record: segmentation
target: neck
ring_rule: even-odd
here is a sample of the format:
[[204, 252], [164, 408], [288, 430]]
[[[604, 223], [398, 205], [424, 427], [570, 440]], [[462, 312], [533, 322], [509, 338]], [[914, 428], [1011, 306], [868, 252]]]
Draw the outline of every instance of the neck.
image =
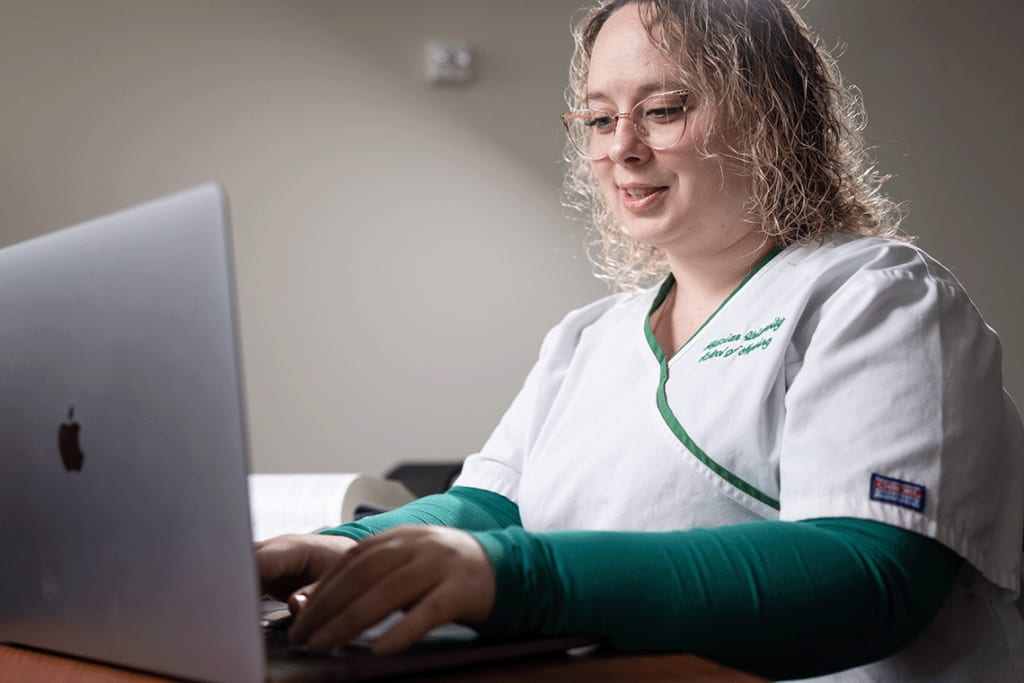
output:
[[654, 333], [666, 356], [671, 356], [708, 318], [745, 278], [751, 270], [776, 245], [773, 239], [766, 240], [759, 232], [751, 232], [726, 248], [709, 254], [689, 254], [684, 257], [667, 251], [667, 259], [676, 282], [671, 295], [658, 310], [652, 321]]
[[761, 259], [776, 245], [774, 239], [766, 238], [758, 231], [749, 231], [728, 246], [710, 252], [680, 254], [666, 251], [666, 257], [671, 271], [675, 278], [677, 288], [692, 300], [720, 300], [729, 294]]

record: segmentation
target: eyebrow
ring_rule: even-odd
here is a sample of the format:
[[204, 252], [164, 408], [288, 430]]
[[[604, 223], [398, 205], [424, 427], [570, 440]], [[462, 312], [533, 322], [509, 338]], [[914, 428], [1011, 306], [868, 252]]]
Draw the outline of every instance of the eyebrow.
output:
[[[662, 92], [670, 92], [678, 90], [687, 90], [687, 88], [681, 84], [674, 85], [664, 82], [642, 84], [638, 89], [640, 95], [638, 101], [650, 95]], [[593, 100], [602, 100], [611, 104], [612, 99], [607, 95], [599, 91], [595, 92], [587, 92], [584, 102], [588, 104]]]

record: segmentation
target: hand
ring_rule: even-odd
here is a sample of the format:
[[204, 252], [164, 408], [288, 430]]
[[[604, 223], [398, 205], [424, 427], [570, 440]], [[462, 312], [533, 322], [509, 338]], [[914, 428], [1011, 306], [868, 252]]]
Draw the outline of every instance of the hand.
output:
[[351, 640], [395, 610], [407, 609], [403, 619], [372, 643], [376, 654], [392, 653], [409, 646], [434, 627], [453, 621], [476, 623], [483, 621], [493, 609], [495, 597], [495, 576], [490, 560], [480, 545], [466, 532], [445, 527], [410, 526], [400, 527], [363, 540], [353, 549], [345, 553], [319, 581], [304, 607], [299, 611], [289, 634], [294, 643], [307, 645], [311, 651], [324, 653]]
[[315, 583], [336, 563], [357, 545], [356, 541], [347, 537], [315, 534], [290, 534], [271, 538], [255, 544], [255, 552], [261, 586], [264, 593], [277, 600], [290, 602], [295, 612], [296, 599], [300, 600], [315, 588]]

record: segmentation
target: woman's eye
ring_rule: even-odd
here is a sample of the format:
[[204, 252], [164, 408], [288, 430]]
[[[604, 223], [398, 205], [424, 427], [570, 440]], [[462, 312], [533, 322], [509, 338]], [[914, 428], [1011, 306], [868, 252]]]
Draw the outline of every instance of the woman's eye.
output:
[[683, 113], [685, 107], [679, 106], [673, 106], [671, 107], [663, 107], [648, 109], [644, 114], [644, 119], [661, 123], [673, 121]]
[[605, 131], [614, 128], [614, 121], [613, 117], [605, 115], [596, 115], [587, 120], [586, 125], [594, 128], [598, 131]]

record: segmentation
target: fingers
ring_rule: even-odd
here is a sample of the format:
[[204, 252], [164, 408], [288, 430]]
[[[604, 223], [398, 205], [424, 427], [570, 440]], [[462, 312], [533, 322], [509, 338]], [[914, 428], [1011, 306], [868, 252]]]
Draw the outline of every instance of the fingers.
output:
[[308, 561], [300, 545], [292, 541], [291, 537], [281, 536], [255, 544], [255, 553], [260, 583], [263, 591], [275, 599], [285, 600], [290, 592], [308, 582], [305, 577]]
[[[315, 597], [311, 597], [295, 621], [289, 634], [293, 642], [307, 642], [312, 647], [322, 644], [329, 633], [334, 643], [344, 643], [404, 603], [403, 598], [412, 586], [402, 586], [409, 573], [398, 571], [411, 560], [415, 549], [393, 537], [372, 543], [366, 542], [337, 563], [317, 584]], [[415, 588], [408, 598], [415, 595]]]
[[362, 542], [322, 576], [306, 606], [299, 611], [289, 635], [294, 643], [306, 643], [314, 652], [325, 652], [352, 639], [397, 609], [408, 609], [407, 615], [374, 643], [374, 651], [393, 652], [408, 646], [434, 627], [455, 620], [477, 621], [485, 618], [493, 606], [494, 594], [493, 570], [485, 553], [472, 537], [459, 530], [417, 527], [393, 530]]
[[[399, 567], [356, 598], [342, 612], [333, 614], [309, 635], [308, 646], [315, 652], [327, 652], [337, 644], [345, 643], [355, 638], [368, 628], [376, 624], [393, 612], [398, 606], [412, 603], [431, 590], [438, 582], [438, 577], [432, 575], [425, 563], [413, 563]], [[411, 642], [442, 621], [428, 624], [411, 636]]]
[[317, 583], [313, 583], [296, 590], [288, 598], [287, 604], [290, 612], [295, 615], [305, 607], [309, 597], [316, 588]]
[[254, 546], [260, 582], [263, 591], [278, 600], [287, 600], [292, 592], [318, 580], [334, 563], [356, 545], [354, 540], [342, 537], [317, 535], [285, 535], [262, 541]]
[[448, 584], [438, 584], [408, 611], [404, 618], [373, 642], [372, 649], [375, 654], [383, 655], [398, 652], [413, 644], [437, 626], [454, 620], [453, 608], [454, 597]]

